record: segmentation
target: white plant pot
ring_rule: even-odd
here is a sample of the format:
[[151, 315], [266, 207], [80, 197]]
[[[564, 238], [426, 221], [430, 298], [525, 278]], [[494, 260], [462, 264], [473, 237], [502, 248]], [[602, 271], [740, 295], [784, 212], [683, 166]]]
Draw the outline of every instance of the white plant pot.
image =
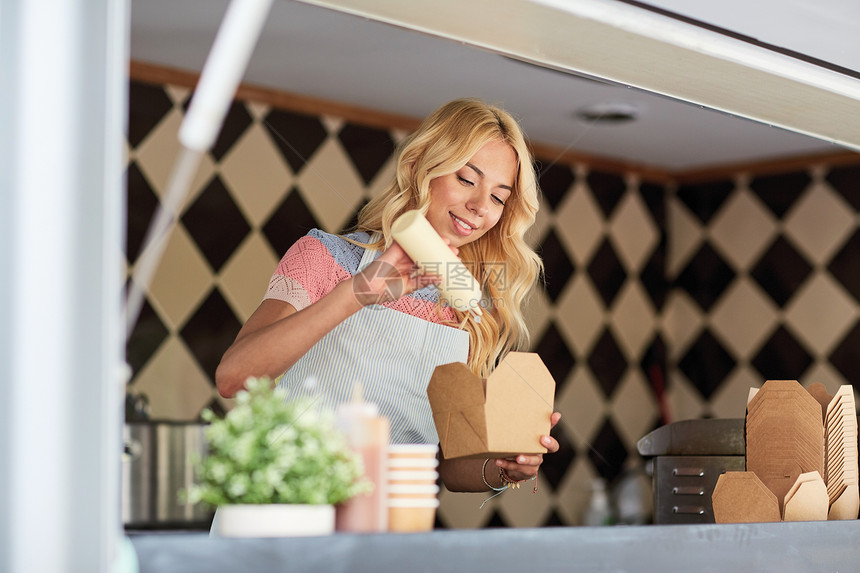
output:
[[335, 513], [333, 505], [269, 504], [260, 505], [231, 505], [218, 507], [210, 529], [210, 536], [227, 537], [276, 537], [321, 536], [332, 534], [334, 530]]

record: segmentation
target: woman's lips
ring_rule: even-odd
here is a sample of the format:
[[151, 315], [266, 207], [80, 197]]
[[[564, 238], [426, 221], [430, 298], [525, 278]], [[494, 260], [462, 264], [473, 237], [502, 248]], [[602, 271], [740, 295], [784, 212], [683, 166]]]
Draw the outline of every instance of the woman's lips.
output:
[[455, 231], [462, 236], [468, 236], [472, 234], [475, 228], [468, 222], [453, 215], [453, 213], [448, 213], [451, 217]]

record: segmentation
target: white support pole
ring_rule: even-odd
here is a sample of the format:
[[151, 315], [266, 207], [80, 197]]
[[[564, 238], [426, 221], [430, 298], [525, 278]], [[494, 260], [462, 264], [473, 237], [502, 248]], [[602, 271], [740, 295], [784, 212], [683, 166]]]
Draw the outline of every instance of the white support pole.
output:
[[126, 113], [126, 77], [129, 0], [0, 0], [0, 321], [0, 570], [9, 572], [116, 571], [122, 533], [119, 486], [123, 394], [119, 376], [123, 353], [121, 319], [123, 214], [123, 136]]

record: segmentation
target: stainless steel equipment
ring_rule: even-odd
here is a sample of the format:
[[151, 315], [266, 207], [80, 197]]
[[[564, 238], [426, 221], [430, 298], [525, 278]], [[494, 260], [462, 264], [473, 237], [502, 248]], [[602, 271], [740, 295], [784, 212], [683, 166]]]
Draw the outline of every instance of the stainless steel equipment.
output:
[[125, 423], [124, 435], [125, 449], [123, 458], [122, 509], [123, 522], [127, 528], [162, 529], [175, 529], [180, 528], [199, 529], [208, 528], [213, 512], [200, 505], [191, 505], [180, 500], [179, 493], [193, 484], [194, 479], [193, 456], [206, 454], [206, 443], [204, 437], [205, 424], [194, 422], [162, 421], [140, 421]]
[[744, 419], [702, 419], [680, 421], [660, 427], [638, 441], [637, 448], [640, 454], [647, 459], [647, 467], [652, 475], [652, 484], [654, 500], [654, 520], [656, 524], [714, 523], [711, 498], [719, 475], [726, 471], [745, 470]]
[[151, 453], [154, 449], [152, 425], [148, 423], [125, 423], [123, 436], [124, 450], [122, 457], [122, 516], [124, 524], [146, 524], [154, 522], [154, 515], [152, 503], [153, 496], [152, 492], [154, 469], [154, 461]]

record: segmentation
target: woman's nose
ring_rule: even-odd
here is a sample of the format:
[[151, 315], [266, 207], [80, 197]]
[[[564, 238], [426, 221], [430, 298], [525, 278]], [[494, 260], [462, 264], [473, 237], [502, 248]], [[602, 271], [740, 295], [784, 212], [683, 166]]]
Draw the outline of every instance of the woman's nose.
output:
[[475, 193], [467, 202], [467, 208], [471, 211], [480, 216], [485, 216], [488, 211], [488, 207], [487, 200], [483, 195], [479, 193]]

